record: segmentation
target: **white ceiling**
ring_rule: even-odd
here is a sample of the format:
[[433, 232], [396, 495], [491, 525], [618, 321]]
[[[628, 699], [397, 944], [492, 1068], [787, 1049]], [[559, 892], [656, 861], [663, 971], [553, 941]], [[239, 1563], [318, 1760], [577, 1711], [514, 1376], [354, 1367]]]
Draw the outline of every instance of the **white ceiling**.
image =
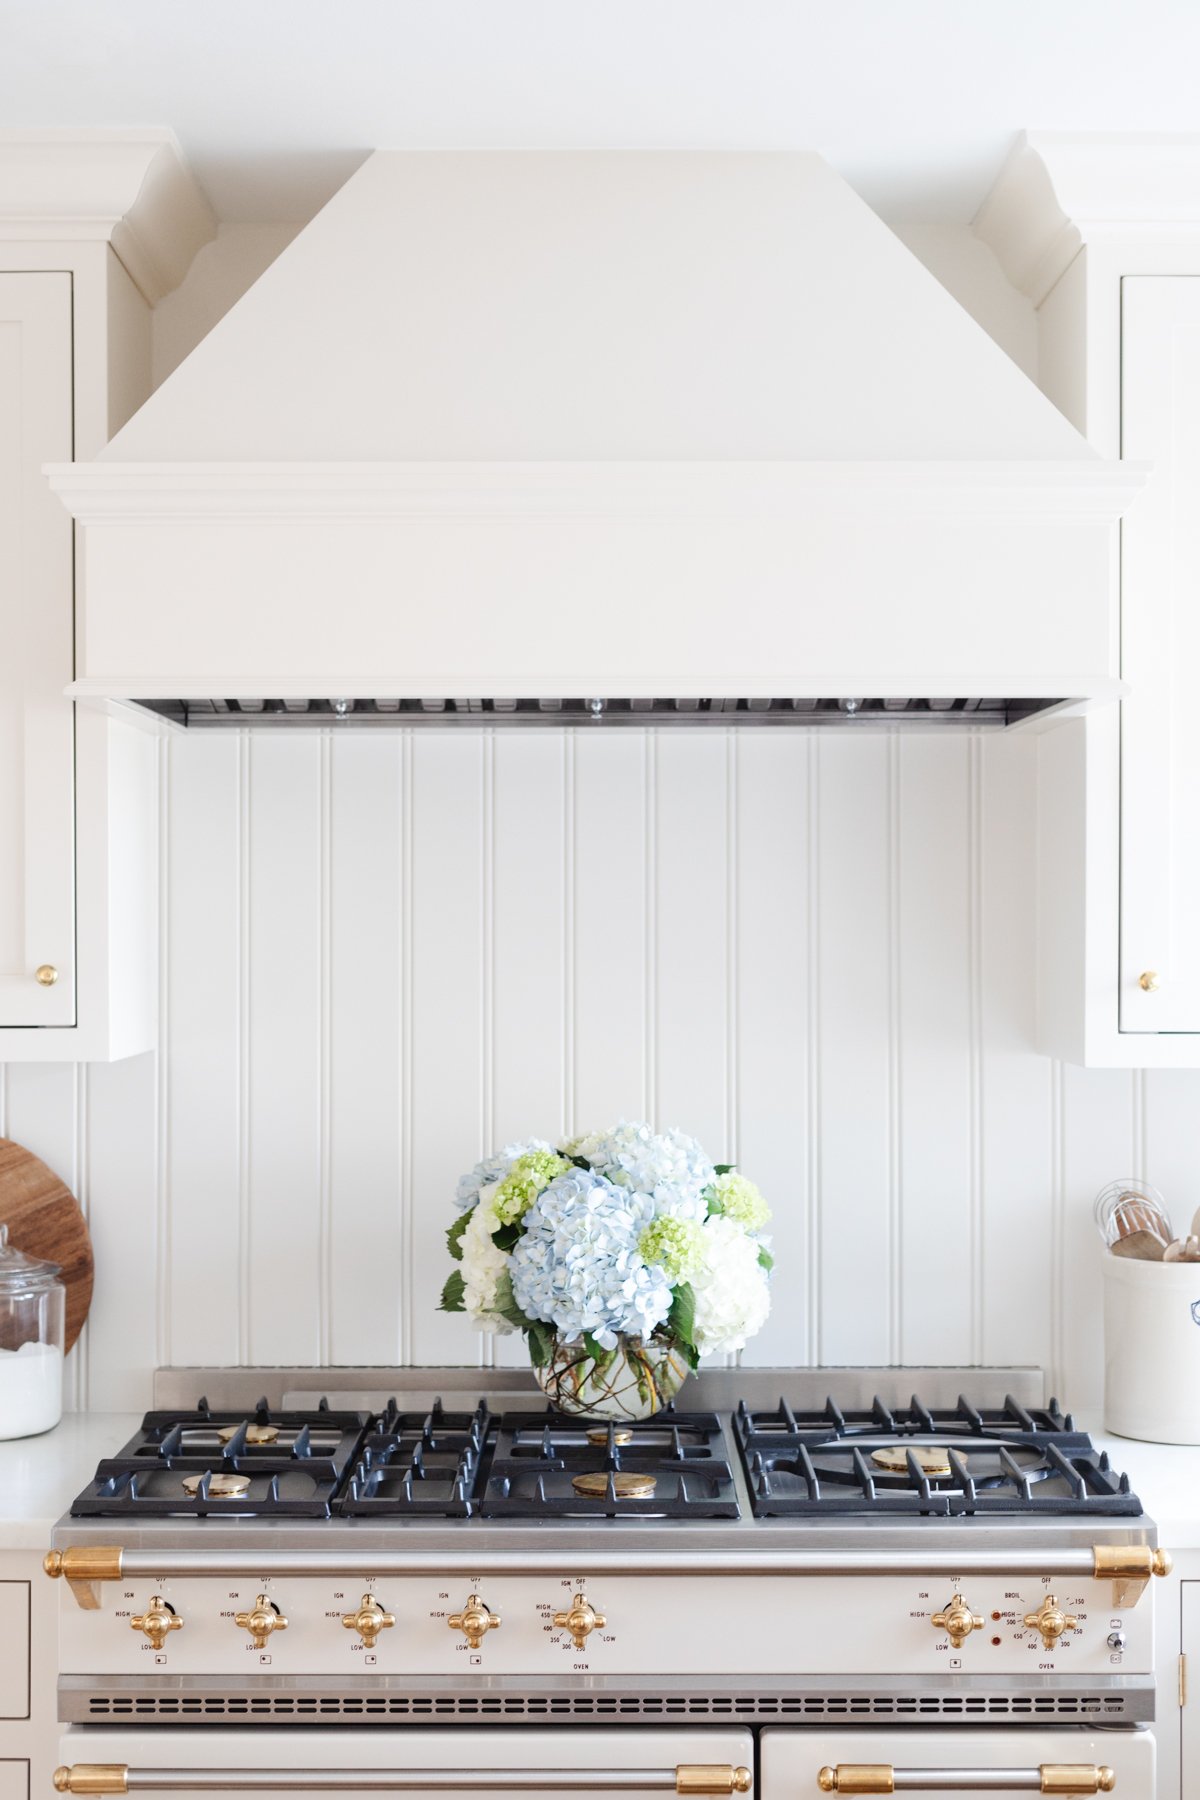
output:
[[173, 128], [223, 220], [307, 220], [372, 147], [687, 147], [819, 149], [889, 220], [969, 220], [1020, 127], [1101, 131], [1199, 130], [1200, 6], [1196, 0], [190, 0], [0, 0], [0, 123], [9, 127], [167, 125]]

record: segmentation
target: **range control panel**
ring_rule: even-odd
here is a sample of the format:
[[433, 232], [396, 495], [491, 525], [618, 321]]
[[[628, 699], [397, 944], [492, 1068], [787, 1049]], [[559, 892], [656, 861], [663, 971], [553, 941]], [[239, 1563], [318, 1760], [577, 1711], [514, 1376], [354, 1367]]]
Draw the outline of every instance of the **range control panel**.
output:
[[1128, 1611], [1114, 1608], [1112, 1582], [1065, 1578], [926, 1580], [901, 1576], [594, 1575], [583, 1567], [559, 1574], [346, 1578], [262, 1576], [248, 1579], [130, 1578], [102, 1584], [98, 1610], [81, 1610], [67, 1590], [61, 1601], [61, 1669], [67, 1674], [242, 1673], [457, 1675], [471, 1669], [498, 1674], [620, 1674], [672, 1669], [682, 1674], [813, 1673], [1137, 1674], [1152, 1668], [1153, 1604], [1149, 1589]]

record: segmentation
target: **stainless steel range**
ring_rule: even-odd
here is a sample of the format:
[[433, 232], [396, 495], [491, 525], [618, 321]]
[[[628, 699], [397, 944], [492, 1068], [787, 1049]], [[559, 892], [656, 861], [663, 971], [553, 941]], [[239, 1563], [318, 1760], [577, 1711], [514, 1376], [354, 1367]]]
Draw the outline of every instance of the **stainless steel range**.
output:
[[686, 1405], [639, 1426], [593, 1425], [552, 1415], [517, 1375], [470, 1394], [462, 1372], [411, 1372], [397, 1391], [319, 1393], [276, 1377], [267, 1396], [247, 1406], [245, 1376], [215, 1376], [198, 1406], [165, 1405], [106, 1463], [55, 1530], [47, 1571], [64, 1579], [59, 1692], [66, 1792], [523, 1789], [533, 1791], [728, 1794], [761, 1787], [765, 1800], [829, 1792], [1153, 1793], [1152, 1577], [1170, 1566], [1137, 1496], [1027, 1371], [919, 1372], [849, 1370], [705, 1373], [685, 1388]]

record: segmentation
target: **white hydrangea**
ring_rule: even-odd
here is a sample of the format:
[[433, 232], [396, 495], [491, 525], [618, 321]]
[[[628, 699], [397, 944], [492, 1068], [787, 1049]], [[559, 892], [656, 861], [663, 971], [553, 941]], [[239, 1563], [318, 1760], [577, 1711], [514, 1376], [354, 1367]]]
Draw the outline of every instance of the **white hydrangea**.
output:
[[697, 1140], [676, 1129], [655, 1133], [647, 1123], [620, 1122], [604, 1131], [573, 1140], [561, 1147], [565, 1154], [580, 1156], [617, 1186], [655, 1197], [658, 1212], [669, 1212], [672, 1216], [702, 1219], [707, 1209], [701, 1195], [716, 1179], [713, 1165]]
[[476, 1205], [484, 1188], [492, 1187], [503, 1179], [519, 1156], [536, 1150], [547, 1151], [552, 1147], [544, 1140], [535, 1139], [524, 1142], [511, 1144], [489, 1157], [483, 1159], [469, 1172], [461, 1176], [457, 1184], [456, 1209], [459, 1214]]
[[759, 1243], [732, 1220], [718, 1214], [708, 1219], [703, 1226], [704, 1254], [702, 1266], [690, 1281], [695, 1297], [695, 1347], [701, 1355], [740, 1349], [762, 1326], [771, 1310], [767, 1271], [759, 1263]]
[[495, 1311], [498, 1281], [508, 1268], [509, 1257], [492, 1242], [492, 1235], [500, 1225], [493, 1204], [499, 1181], [493, 1180], [478, 1192], [479, 1203], [471, 1213], [460, 1242], [464, 1283], [464, 1306], [477, 1325], [487, 1331], [502, 1334], [512, 1332], [513, 1326]]
[[574, 1341], [587, 1331], [607, 1350], [616, 1346], [618, 1334], [645, 1337], [667, 1318], [673, 1296], [661, 1266], [648, 1265], [638, 1249], [638, 1237], [655, 1216], [655, 1203], [650, 1195], [617, 1186], [593, 1171], [574, 1168], [547, 1186], [524, 1216], [525, 1231], [511, 1253], [510, 1266], [514, 1298], [526, 1316], [554, 1325], [561, 1341]]

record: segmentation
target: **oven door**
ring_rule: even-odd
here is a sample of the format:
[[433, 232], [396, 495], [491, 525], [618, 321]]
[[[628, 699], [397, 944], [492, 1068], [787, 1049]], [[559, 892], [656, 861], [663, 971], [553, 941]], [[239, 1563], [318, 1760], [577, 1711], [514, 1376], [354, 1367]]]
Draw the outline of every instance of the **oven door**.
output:
[[71, 1728], [60, 1738], [61, 1765], [53, 1782], [58, 1792], [81, 1795], [248, 1794], [284, 1799], [292, 1793], [397, 1794], [413, 1795], [515, 1793], [584, 1798], [618, 1793], [632, 1800], [651, 1800], [660, 1795], [725, 1796], [753, 1794], [754, 1743], [748, 1731], [692, 1729], [445, 1729], [373, 1727], [365, 1730], [224, 1726], [201, 1729]]
[[1152, 1800], [1154, 1793], [1154, 1740], [1150, 1733], [1138, 1730], [1095, 1732], [1080, 1728], [988, 1728], [948, 1726], [935, 1729], [891, 1728], [815, 1730], [768, 1729], [762, 1733], [759, 1775], [763, 1800], [811, 1800], [820, 1793], [855, 1795], [905, 1793], [968, 1797], [979, 1794], [1030, 1793], [1069, 1795], [1113, 1793], [1127, 1800]]

